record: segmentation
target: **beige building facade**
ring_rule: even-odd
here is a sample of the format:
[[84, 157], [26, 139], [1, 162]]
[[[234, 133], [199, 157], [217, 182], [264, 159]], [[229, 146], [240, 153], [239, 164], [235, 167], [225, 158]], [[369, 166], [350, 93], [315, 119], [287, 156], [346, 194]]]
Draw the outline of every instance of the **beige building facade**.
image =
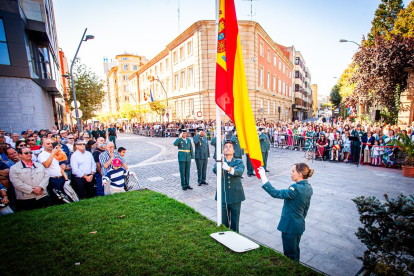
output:
[[316, 114], [318, 107], [318, 87], [315, 83], [314, 85], [311, 85], [312, 93], [312, 102], [313, 116], [316, 116]]
[[[168, 108], [166, 112], [170, 117], [164, 116], [163, 121], [204, 120], [214, 120], [216, 108], [215, 101], [216, 44], [216, 37], [215, 22], [210, 20], [196, 22], [167, 45], [165, 49], [138, 70], [128, 77], [131, 93], [141, 106], [148, 106], [151, 101], [150, 95], [151, 93], [154, 101], [168, 101]], [[254, 115], [258, 119], [265, 118], [269, 120], [289, 120], [292, 115], [292, 71], [294, 66], [285, 54], [258, 23], [250, 21], [239, 21], [239, 31], [246, 74], [248, 91]], [[160, 117], [152, 113], [147, 119], [151, 122], [160, 121]]]

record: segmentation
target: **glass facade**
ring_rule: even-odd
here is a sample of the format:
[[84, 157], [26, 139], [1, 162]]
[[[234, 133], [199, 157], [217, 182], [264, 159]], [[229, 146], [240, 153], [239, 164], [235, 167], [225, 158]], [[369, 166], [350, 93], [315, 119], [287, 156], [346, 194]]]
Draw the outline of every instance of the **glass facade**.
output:
[[8, 49], [6, 36], [3, 23], [3, 19], [0, 18], [0, 64], [5, 65], [10, 65], [10, 60], [9, 53]]

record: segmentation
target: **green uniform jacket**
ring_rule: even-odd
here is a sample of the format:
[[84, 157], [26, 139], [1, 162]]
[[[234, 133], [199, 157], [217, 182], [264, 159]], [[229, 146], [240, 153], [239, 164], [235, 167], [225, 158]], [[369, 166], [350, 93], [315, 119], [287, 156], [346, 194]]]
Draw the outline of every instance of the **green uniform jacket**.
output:
[[[351, 136], [362, 138], [362, 137], [364, 134], [364, 132], [362, 131], [357, 131], [355, 128], [353, 131], [352, 129]], [[361, 144], [361, 142], [359, 141], [355, 141], [354, 140], [353, 145], [358, 146], [362, 145]]]
[[[222, 170], [222, 178], [221, 182], [222, 192], [222, 203], [232, 204], [241, 202], [245, 200], [245, 196], [243, 188], [241, 181], [241, 177], [243, 174], [245, 168], [242, 160], [234, 158], [229, 162], [224, 158], [225, 162], [234, 169], [234, 175], [230, 174], [228, 171]], [[217, 174], [217, 167], [215, 163], [213, 170], [214, 173]], [[217, 200], [217, 190], [216, 195], [215, 200]]]
[[312, 187], [307, 180], [303, 180], [291, 185], [288, 189], [277, 190], [268, 182], [261, 187], [273, 197], [276, 198], [284, 199], [284, 204], [280, 221], [277, 229], [283, 233], [302, 235], [305, 230], [305, 220], [310, 204], [310, 200], [313, 193]]
[[[191, 159], [194, 159], [194, 154], [191, 141], [189, 138], [185, 138], [187, 139], [185, 140], [182, 138], [177, 138], [175, 142], [174, 141], [174, 146], [177, 146], [179, 150], [178, 153], [178, 161], [181, 162], [191, 162]], [[185, 152], [180, 150], [189, 150], [189, 152]]]
[[208, 157], [210, 157], [208, 141], [206, 136], [202, 137], [201, 138], [199, 134], [197, 134], [193, 139], [195, 147], [195, 158], [198, 159], [208, 159]]
[[244, 154], [244, 150], [242, 149], [241, 149], [239, 141], [237, 135], [233, 135], [230, 140], [233, 143], [235, 152], [234, 155], [234, 157], [241, 159]]
[[268, 137], [265, 133], [261, 133], [259, 137], [260, 142], [261, 152], [266, 152], [270, 151], [270, 143]]

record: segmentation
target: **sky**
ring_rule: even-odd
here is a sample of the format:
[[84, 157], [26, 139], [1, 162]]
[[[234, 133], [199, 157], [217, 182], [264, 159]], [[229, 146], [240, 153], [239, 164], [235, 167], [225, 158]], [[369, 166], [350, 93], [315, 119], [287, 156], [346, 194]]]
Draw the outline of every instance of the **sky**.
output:
[[[59, 48], [63, 50], [70, 63], [73, 58], [84, 31], [88, 27], [87, 34], [94, 35], [95, 39], [82, 44], [78, 57], [98, 75], [103, 75], [103, 58], [114, 59], [116, 55], [126, 52], [146, 56], [147, 59], [153, 59], [172, 40], [195, 22], [201, 20], [215, 20], [215, 0], [155, 0], [149, 1], [137, 0], [53, 0]], [[253, 7], [253, 20], [259, 23], [275, 42], [287, 46], [295, 45], [296, 50], [301, 52], [312, 75], [311, 83], [318, 85], [318, 95], [329, 95], [331, 88], [335, 85], [342, 73], [346, 69], [358, 47], [355, 43], [339, 43], [340, 39], [352, 40], [360, 44], [363, 35], [369, 33], [374, 15], [381, 0], [288, 0], [235, 0], [236, 12], [238, 20], [250, 20], [251, 3]], [[411, 0], [404, 0], [405, 8]], [[178, 20], [178, 7], [180, 7], [180, 20]]]

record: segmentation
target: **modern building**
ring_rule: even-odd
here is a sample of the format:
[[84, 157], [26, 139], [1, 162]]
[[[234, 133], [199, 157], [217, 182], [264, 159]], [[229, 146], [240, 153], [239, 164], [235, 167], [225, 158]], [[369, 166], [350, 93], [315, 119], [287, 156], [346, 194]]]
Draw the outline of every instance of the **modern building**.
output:
[[[140, 69], [128, 77], [133, 97], [144, 107], [151, 101], [150, 94], [152, 94], [154, 101], [168, 101], [168, 116], [161, 120], [204, 120], [215, 119], [216, 114], [215, 95], [216, 47], [216, 36], [215, 22], [210, 20], [197, 21], [172, 41], [158, 54]], [[239, 21], [239, 32], [246, 73], [248, 91], [253, 111], [255, 117], [270, 120], [289, 120], [292, 115], [292, 71], [294, 66], [289, 58], [257, 22], [249, 21]], [[151, 121], [159, 121], [161, 117], [150, 114], [147, 119]]]
[[316, 84], [312, 84], [314, 85], [311, 85], [312, 93], [313, 99], [312, 97], [312, 102], [313, 116], [316, 116], [317, 111], [318, 107], [318, 86]]
[[[131, 96], [128, 78], [131, 74], [139, 70], [147, 61], [145, 57], [134, 54], [125, 53], [116, 56], [115, 59], [117, 65], [111, 68], [107, 74], [108, 96], [109, 112], [115, 113], [119, 111], [123, 103], [128, 102], [135, 102]], [[104, 64], [104, 70], [105, 68], [105, 62]]]
[[62, 124], [63, 110], [61, 103], [57, 103], [56, 99], [63, 97], [63, 87], [61, 74], [60, 57], [57, 41], [53, 4], [51, 0], [8, 0], [0, 2], [0, 100], [6, 109], [0, 115], [0, 127], [7, 132], [20, 132], [29, 128], [34, 129], [50, 129], [56, 124]]

